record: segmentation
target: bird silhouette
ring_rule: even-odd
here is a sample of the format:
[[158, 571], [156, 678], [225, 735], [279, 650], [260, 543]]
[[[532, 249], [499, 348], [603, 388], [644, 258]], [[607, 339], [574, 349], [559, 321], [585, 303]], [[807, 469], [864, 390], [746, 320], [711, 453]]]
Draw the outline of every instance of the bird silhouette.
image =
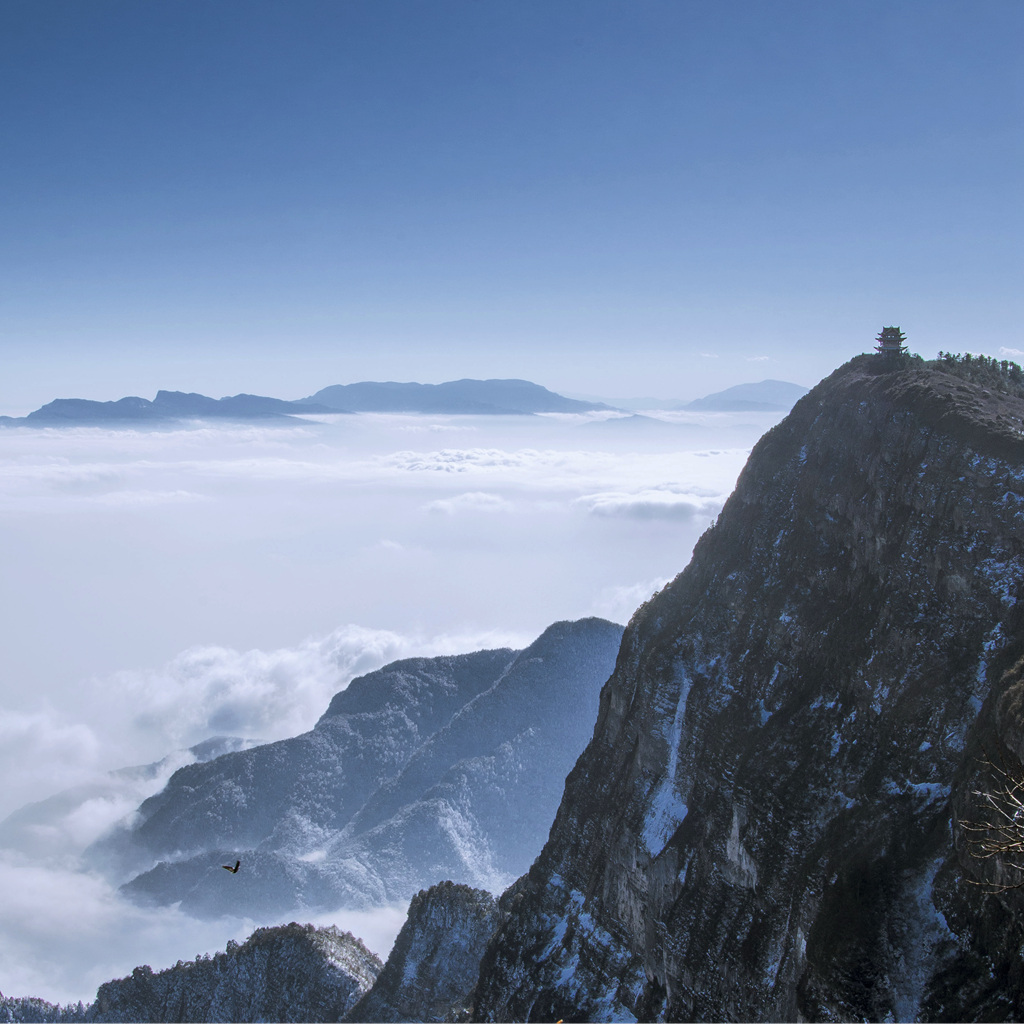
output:
[[233, 867], [229, 865], [222, 865], [223, 868], [233, 874], [238, 872], [240, 865], [240, 860], [236, 860], [235, 864]]

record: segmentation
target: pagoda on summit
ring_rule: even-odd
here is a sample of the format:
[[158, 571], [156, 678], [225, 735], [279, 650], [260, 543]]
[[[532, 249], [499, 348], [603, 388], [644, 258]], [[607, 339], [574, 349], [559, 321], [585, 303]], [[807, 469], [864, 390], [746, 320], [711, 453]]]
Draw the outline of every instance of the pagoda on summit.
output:
[[906, 338], [899, 326], [883, 327], [880, 333], [876, 338], [877, 343], [875, 351], [881, 356], [888, 358], [905, 354], [907, 350], [905, 344]]

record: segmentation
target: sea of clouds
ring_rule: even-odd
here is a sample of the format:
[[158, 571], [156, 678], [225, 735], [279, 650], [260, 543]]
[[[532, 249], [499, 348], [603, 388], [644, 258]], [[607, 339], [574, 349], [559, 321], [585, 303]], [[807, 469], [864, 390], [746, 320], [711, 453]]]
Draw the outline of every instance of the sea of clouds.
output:
[[[553, 621], [597, 614], [620, 622], [686, 565], [696, 540], [718, 513], [756, 439], [779, 416], [660, 414], [655, 418], [599, 416], [473, 417], [371, 415], [322, 417], [263, 424], [187, 424], [164, 430], [0, 429], [0, 593], [9, 640], [0, 653], [0, 817], [74, 787], [77, 797], [55, 802], [29, 830], [0, 829], [0, 899], [7, 923], [0, 939], [0, 991], [59, 1000], [92, 998], [97, 984], [146, 961], [157, 968], [242, 938], [262, 921], [197, 922], [178, 912], [126, 905], [108, 881], [79, 870], [78, 853], [192, 758], [187, 748], [220, 734], [259, 743], [308, 730], [349, 680], [397, 658], [526, 645]], [[402, 921], [402, 908], [382, 908], [378, 914], [330, 917], [385, 955]], [[107, 774], [116, 768], [158, 763], [149, 776]]]

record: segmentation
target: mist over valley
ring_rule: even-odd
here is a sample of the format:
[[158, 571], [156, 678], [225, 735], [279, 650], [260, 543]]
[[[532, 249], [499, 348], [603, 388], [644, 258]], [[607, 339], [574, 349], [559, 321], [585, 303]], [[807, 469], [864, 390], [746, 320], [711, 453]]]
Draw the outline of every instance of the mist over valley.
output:
[[[175, 910], [127, 905], [115, 888], [131, 876], [82, 874], [80, 854], [166, 783], [173, 770], [202, 756], [189, 749], [224, 736], [241, 748], [296, 736], [313, 726], [348, 680], [399, 659], [499, 648], [523, 649], [553, 622], [596, 615], [621, 623], [688, 560], [693, 544], [717, 513], [753, 443], [783, 412], [705, 413], [653, 411], [647, 418], [592, 409], [539, 415], [383, 413], [305, 414], [297, 421], [248, 422], [194, 419], [158, 424], [8, 426], [0, 432], [0, 513], [5, 525], [3, 595], [11, 630], [3, 652], [3, 797], [0, 864], [15, 925], [6, 937], [4, 993], [38, 993], [55, 1000], [91, 999], [97, 984], [142, 962], [173, 963], [278, 919], [249, 908], [215, 925]], [[377, 917], [357, 908], [340, 920], [384, 955], [401, 920], [402, 903], [388, 898]], [[302, 920], [334, 921], [321, 906]], [[61, 892], [61, 915], [41, 912]]]

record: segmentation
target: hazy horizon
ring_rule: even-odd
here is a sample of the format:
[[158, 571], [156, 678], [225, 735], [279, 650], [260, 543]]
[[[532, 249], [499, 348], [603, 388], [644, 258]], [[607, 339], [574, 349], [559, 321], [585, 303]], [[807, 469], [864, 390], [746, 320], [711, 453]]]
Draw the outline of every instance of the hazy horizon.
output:
[[[660, 403], [683, 403], [707, 396], [709, 392], [674, 394], [665, 393], [657, 395], [634, 396], [584, 393], [576, 391], [560, 392], [539, 381], [529, 381], [565, 397], [594, 402], [603, 402], [614, 406], [616, 401], [630, 403], [646, 398], [658, 404], [651, 407], [651, 412], [660, 412]], [[159, 388], [144, 394], [137, 390], [120, 394], [109, 393], [97, 384], [91, 395], [77, 394], [54, 395], [38, 406], [11, 411], [6, 409], [0, 410], [0, 416], [21, 417], [56, 399], [83, 398], [93, 401], [116, 401], [125, 397], [139, 397], [152, 399], [158, 390], [171, 390], [166, 388]], [[372, 380], [333, 381], [328, 384], [320, 384], [301, 394], [288, 394], [268, 393], [262, 396], [294, 401], [305, 400], [326, 387], [359, 383], [383, 383], [383, 377]], [[740, 379], [719, 389], [723, 391], [736, 386], [777, 382], [777, 379], [761, 377], [754, 379]], [[385, 383], [441, 384], [459, 380], [478, 378], [455, 377], [433, 381], [389, 380]], [[207, 394], [204, 396], [219, 399], [249, 392], [229, 391], [224, 394]], [[629, 411], [647, 412], [642, 407], [633, 405], [623, 406]], [[182, 392], [205, 394], [197, 389], [182, 387]], [[527, 378], [496, 378], [523, 380]]]
[[0, 410], [27, 410], [62, 395], [101, 399], [166, 390], [301, 396], [333, 382], [523, 377], [560, 392], [695, 397], [747, 380], [770, 376], [808, 386], [871, 344], [881, 325], [901, 324], [915, 352], [1022, 350], [1020, 136], [1019, 40], [1024, 9], [1000, 0], [899, 5], [882, 2], [693, 3], [659, 0], [570, 2], [438, 0], [434, 3], [231, 0], [154, 5], [8, 0], [0, 11], [0, 104], [10, 145], [0, 173], [5, 222], [0, 258], [6, 289], [0, 307], [4, 360]]

